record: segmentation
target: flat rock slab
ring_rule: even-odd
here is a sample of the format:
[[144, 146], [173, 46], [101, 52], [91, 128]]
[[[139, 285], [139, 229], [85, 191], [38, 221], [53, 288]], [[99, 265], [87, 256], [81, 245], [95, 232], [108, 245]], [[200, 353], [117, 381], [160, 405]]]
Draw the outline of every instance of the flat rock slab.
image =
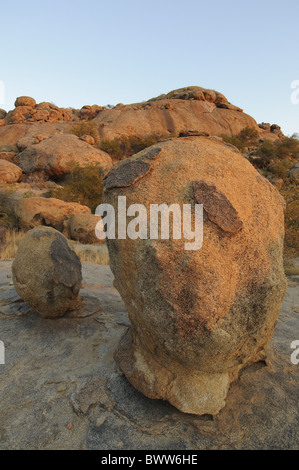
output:
[[294, 276], [288, 280], [288, 289], [270, 349], [271, 365], [257, 364], [246, 369], [241, 374], [240, 379], [232, 384], [225, 407], [213, 421], [210, 416], [198, 417], [181, 413], [166, 402], [148, 399], [135, 390], [119, 372], [112, 356], [120, 338], [130, 324], [121, 298], [113, 286], [113, 276], [108, 266], [83, 264], [82, 308], [62, 318], [53, 320], [41, 318], [17, 296], [11, 281], [11, 261], [0, 261], [0, 339], [5, 343], [6, 365], [0, 365], [0, 449], [101, 449], [106, 450], [129, 449], [161, 450], [216, 449], [299, 449], [299, 365], [293, 365], [289, 357], [293, 351], [290, 347], [291, 342], [299, 339], [299, 278]]

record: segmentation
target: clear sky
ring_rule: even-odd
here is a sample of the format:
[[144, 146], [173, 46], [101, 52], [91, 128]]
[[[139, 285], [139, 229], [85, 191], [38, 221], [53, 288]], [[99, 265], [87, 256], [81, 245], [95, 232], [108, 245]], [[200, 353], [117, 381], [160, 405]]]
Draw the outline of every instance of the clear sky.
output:
[[34, 97], [37, 102], [46, 101], [54, 102], [57, 106], [79, 108], [86, 104], [97, 104], [101, 105], [139, 102], [180, 87], [195, 85], [214, 89], [224, 94], [230, 102], [242, 108], [259, 122], [278, 123], [287, 135], [299, 131], [299, 104], [291, 104], [291, 83], [299, 78], [299, 0], [220, 0], [208, 1], [184, 0], [50, 0], [0, 0], [1, 30], [0, 71], [0, 82], [5, 85], [5, 102], [0, 104], [5, 110], [12, 109], [16, 96], [27, 95]]

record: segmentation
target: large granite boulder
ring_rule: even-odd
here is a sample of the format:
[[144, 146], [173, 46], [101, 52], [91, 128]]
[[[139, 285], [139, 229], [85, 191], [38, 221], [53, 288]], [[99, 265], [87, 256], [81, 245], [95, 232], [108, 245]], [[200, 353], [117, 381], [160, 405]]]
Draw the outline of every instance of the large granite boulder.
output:
[[178, 136], [181, 131], [194, 129], [214, 135], [231, 134], [236, 136], [243, 128], [248, 127], [260, 130], [255, 120], [250, 116], [246, 114], [238, 107], [233, 105], [219, 92], [195, 86], [175, 90], [142, 103], [135, 103], [104, 110], [97, 114], [93, 122], [98, 123], [100, 139], [109, 140], [114, 138], [136, 136], [142, 138], [149, 136], [156, 137]]
[[122, 339], [115, 354], [117, 363], [133, 386], [150, 398], [167, 400], [183, 412], [216, 415], [223, 406], [231, 382], [237, 379], [239, 371], [246, 365], [265, 359], [267, 346], [273, 334], [286, 288], [282, 257], [284, 230], [283, 200], [276, 189], [252, 167], [237, 149], [217, 139], [206, 137], [187, 137], [171, 139], [155, 145], [118, 164], [104, 179], [104, 201], [115, 208], [117, 229], [119, 196], [126, 196], [126, 206], [141, 204], [145, 206], [149, 218], [151, 204], [191, 204], [194, 212], [195, 204], [203, 204], [203, 243], [200, 249], [186, 250], [186, 239], [150, 239], [148, 227], [143, 239], [117, 238], [107, 240], [111, 268], [115, 277], [115, 285], [123, 299], [131, 319], [131, 327]]
[[14, 183], [19, 181], [22, 175], [22, 171], [21, 168], [14, 164], [6, 160], [2, 159], [0, 159], [0, 184], [5, 184]]
[[82, 280], [81, 267], [81, 263], [78, 257], [64, 236], [51, 227], [38, 227], [29, 231], [21, 241], [14, 261], [12, 266], [13, 280], [15, 288], [20, 297], [39, 313], [40, 316], [47, 318], [55, 318], [64, 315], [67, 311], [75, 308], [79, 305], [79, 300], [78, 296]]
[[89, 213], [77, 213], [68, 217], [64, 222], [64, 234], [69, 238], [84, 244], [91, 244], [95, 243], [99, 241], [96, 235], [96, 227], [99, 221], [99, 217], [93, 214]]
[[5, 110], [1, 108], [0, 109], [0, 120], [6, 119], [5, 118], [7, 114], [6, 110]]
[[36, 106], [36, 102], [34, 98], [27, 96], [20, 96], [22, 97], [18, 97], [15, 101], [15, 107], [21, 107], [26, 106], [34, 108]]
[[63, 231], [64, 225], [64, 221], [74, 214], [90, 214], [90, 209], [86, 206], [73, 202], [65, 202], [55, 198], [32, 197], [19, 199], [14, 203], [14, 211], [19, 222], [20, 228], [27, 230], [40, 225], [50, 226], [60, 231]]
[[111, 157], [107, 153], [92, 146], [81, 140], [76, 135], [57, 134], [36, 144], [29, 145], [19, 155], [21, 168], [26, 173], [41, 172], [50, 177], [62, 177], [76, 165], [83, 167], [92, 164], [98, 164], [106, 171], [112, 167]]

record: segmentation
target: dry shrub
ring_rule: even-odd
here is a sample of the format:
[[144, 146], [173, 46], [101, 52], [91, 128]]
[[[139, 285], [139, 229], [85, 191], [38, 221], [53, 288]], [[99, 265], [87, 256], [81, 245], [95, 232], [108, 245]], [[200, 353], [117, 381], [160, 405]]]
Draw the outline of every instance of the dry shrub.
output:
[[85, 167], [81, 167], [75, 164], [67, 175], [60, 187], [56, 188], [50, 192], [50, 196], [67, 202], [77, 202], [90, 208], [93, 213], [102, 200], [102, 168], [98, 165], [89, 165]]
[[24, 236], [26, 232], [22, 231], [11, 230], [7, 230], [4, 236], [2, 241], [0, 243], [0, 258], [1, 260], [10, 259], [14, 258], [18, 249], [20, 241], [21, 241]]
[[109, 257], [108, 250], [106, 244], [98, 245], [83, 245], [76, 243], [72, 243], [73, 248], [82, 263], [89, 263], [103, 265], [109, 265]]
[[98, 130], [98, 126], [95, 122], [91, 121], [87, 122], [80, 122], [74, 125], [71, 130], [70, 132], [78, 137], [80, 137], [84, 135], [89, 135], [93, 137], [94, 138], [95, 146], [99, 146], [100, 144], [100, 139]]
[[112, 139], [114, 140], [103, 140], [100, 144], [99, 148], [109, 154], [114, 161], [117, 161], [122, 159], [127, 158], [156, 143], [164, 139], [162, 136], [158, 137], [154, 136], [150, 136], [142, 138], [135, 136], [131, 136], [127, 137], [123, 136], [123, 137]]
[[247, 147], [253, 146], [257, 144], [259, 135], [258, 131], [256, 129], [248, 127], [243, 128], [238, 134], [234, 136], [228, 135], [222, 135], [223, 140], [228, 143], [237, 147], [240, 151], [244, 152]]

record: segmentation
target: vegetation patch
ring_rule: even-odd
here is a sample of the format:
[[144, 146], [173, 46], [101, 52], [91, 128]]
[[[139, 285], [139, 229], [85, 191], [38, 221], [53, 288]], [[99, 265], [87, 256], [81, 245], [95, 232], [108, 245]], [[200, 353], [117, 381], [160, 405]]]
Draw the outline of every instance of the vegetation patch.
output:
[[102, 169], [99, 164], [94, 164], [83, 167], [76, 165], [71, 168], [61, 186], [50, 191], [50, 196], [67, 202], [76, 202], [82, 205], [85, 205], [89, 207], [93, 213], [102, 200]]
[[251, 147], [257, 145], [259, 134], [257, 130], [253, 128], [247, 127], [245, 127], [245, 128], [241, 130], [239, 134], [234, 136], [228, 135], [222, 135], [223, 140], [228, 143], [238, 148], [241, 152], [245, 152], [248, 147]]
[[72, 127], [70, 132], [78, 137], [81, 137], [85, 135], [89, 135], [93, 137], [94, 138], [95, 146], [98, 147], [100, 146], [100, 139], [98, 130], [98, 126], [94, 121], [91, 121], [87, 122], [80, 122], [76, 124]]
[[160, 137], [150, 136], [145, 138], [141, 138], [136, 136], [132, 136], [128, 137], [124, 137], [116, 138], [112, 140], [103, 140], [100, 144], [99, 148], [109, 154], [114, 161], [121, 160], [127, 158], [160, 141], [165, 140], [165, 137], [159, 136]]

